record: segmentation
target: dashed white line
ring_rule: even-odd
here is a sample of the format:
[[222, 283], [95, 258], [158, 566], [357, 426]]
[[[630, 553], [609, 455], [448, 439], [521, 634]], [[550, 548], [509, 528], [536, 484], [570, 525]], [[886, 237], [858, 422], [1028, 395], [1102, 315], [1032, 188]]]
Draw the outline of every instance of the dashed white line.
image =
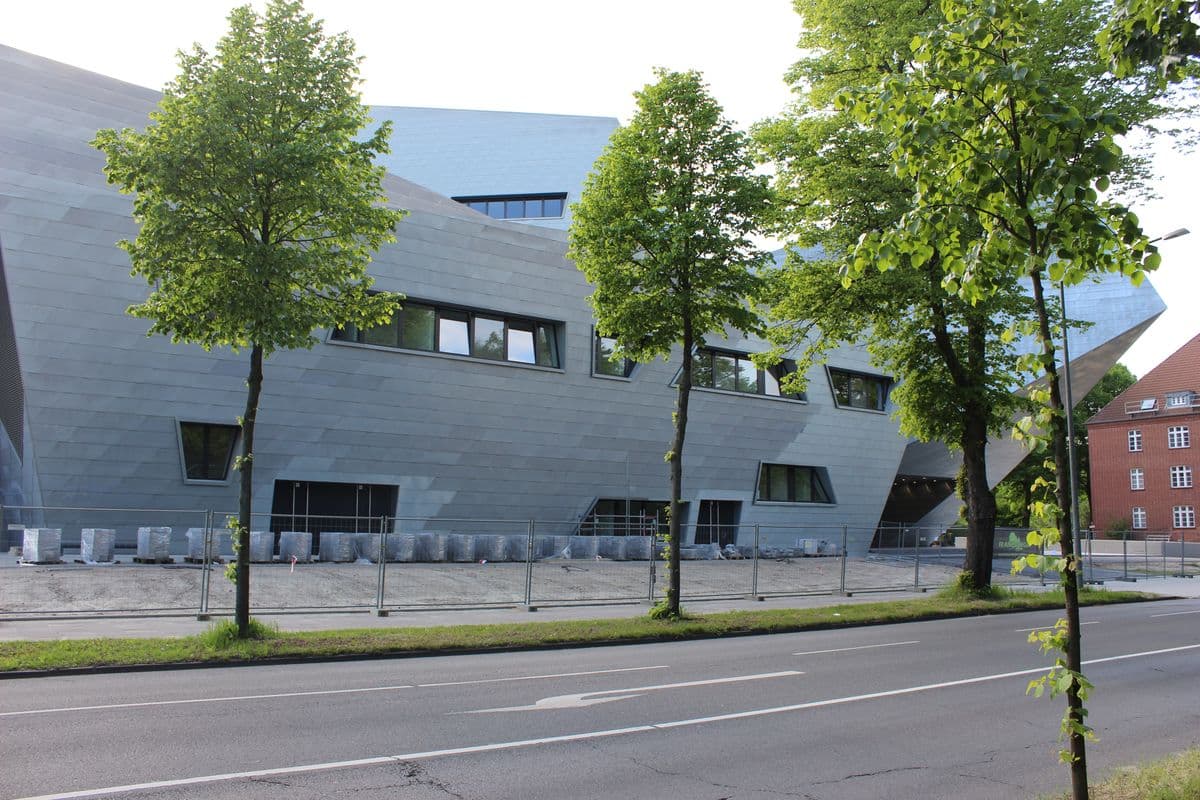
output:
[[1200, 610], [1191, 610], [1189, 611], [1184, 611], [1150, 615], [1151, 618], [1166, 617], [1181, 615], [1196, 614], [1200, 614]]
[[585, 676], [668, 669], [669, 665], [654, 665], [649, 666], [561, 673], [527, 676], [496, 678], [463, 681], [417, 684], [417, 688], [429, 688], [470, 685], [504, 682], [526, 681], [555, 678]]
[[900, 646], [907, 645], [918, 644], [919, 640], [875, 644], [851, 647], [821, 650], [808, 651], [793, 653], [792, 656], [802, 656], [845, 652], [870, 649]]

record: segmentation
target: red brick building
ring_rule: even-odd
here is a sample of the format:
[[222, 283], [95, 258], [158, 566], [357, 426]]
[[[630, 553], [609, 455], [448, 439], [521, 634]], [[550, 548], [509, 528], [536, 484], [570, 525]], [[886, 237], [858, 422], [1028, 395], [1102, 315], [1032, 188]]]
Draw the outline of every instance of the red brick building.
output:
[[1087, 423], [1089, 447], [1092, 515], [1097, 532], [1127, 523], [1136, 534], [1165, 533], [1177, 540], [1185, 533], [1188, 540], [1195, 540], [1200, 496], [1195, 484], [1200, 475], [1200, 335], [1195, 337], [1103, 408]]

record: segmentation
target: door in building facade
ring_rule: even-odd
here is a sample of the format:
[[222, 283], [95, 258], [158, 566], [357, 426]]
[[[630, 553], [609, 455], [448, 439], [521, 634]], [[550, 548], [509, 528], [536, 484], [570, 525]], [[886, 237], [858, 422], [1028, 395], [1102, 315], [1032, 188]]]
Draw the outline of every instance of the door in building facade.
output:
[[736, 544], [741, 502], [722, 500], [700, 500], [694, 544], [716, 544], [723, 548], [728, 544]]

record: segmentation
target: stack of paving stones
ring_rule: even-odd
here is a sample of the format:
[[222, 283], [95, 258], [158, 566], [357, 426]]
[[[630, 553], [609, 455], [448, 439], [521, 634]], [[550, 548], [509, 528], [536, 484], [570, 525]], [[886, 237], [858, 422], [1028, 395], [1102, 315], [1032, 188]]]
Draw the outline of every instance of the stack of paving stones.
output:
[[307, 563], [312, 561], [312, 533], [304, 531], [285, 531], [280, 533], [279, 552], [279, 558], [281, 562], [290, 563], [294, 560], [300, 563]]
[[45, 528], [25, 528], [23, 534], [22, 556], [21, 563], [30, 564], [62, 564], [61, 529]]
[[[224, 558], [229, 558], [233, 556], [232, 533], [229, 529], [213, 529], [209, 555], [212, 560], [219, 562]], [[195, 564], [202, 563], [204, 558], [206, 531], [204, 528], [190, 528], [186, 531], [187, 549], [186, 562]]]
[[270, 531], [250, 531], [248, 560], [254, 563], [269, 563], [273, 561], [274, 547], [274, 533]]
[[115, 530], [107, 529], [86, 528], [81, 531], [80, 561], [84, 563], [103, 563], [114, 562]]
[[357, 554], [357, 542], [358, 534], [351, 532], [321, 532], [319, 542], [319, 557], [322, 562], [346, 563], [356, 560]]

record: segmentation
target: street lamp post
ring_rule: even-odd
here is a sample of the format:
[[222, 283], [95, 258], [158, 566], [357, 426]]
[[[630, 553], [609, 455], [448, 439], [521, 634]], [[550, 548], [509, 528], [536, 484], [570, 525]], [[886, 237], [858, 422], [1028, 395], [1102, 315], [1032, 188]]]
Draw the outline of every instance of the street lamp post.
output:
[[[1068, 322], [1065, 294], [1065, 282], [1060, 280], [1059, 285], [1061, 318], [1063, 342], [1064, 387], [1066, 406], [1066, 426], [1068, 467], [1070, 475], [1070, 519], [1075, 555], [1082, 560], [1079, 481], [1075, 443], [1073, 417], [1074, 403], [1073, 399], [1069, 349]], [[1148, 241], [1154, 243], [1181, 237], [1191, 233], [1185, 226]], [[1091, 577], [1085, 583], [1095, 583], [1093, 547], [1094, 543], [1090, 542], [1088, 552], [1088, 572]]]

